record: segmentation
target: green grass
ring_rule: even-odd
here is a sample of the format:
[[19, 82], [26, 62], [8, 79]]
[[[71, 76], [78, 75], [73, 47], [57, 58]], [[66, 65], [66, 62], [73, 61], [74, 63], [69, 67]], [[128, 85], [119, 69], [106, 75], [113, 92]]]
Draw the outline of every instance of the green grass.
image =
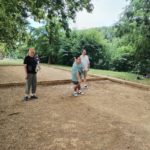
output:
[[9, 59], [5, 58], [5, 59], [0, 60], [0, 64], [1, 66], [6, 65], [22, 65], [23, 64], [23, 60], [21, 59]]
[[[92, 74], [98, 75], [102, 75], [112, 77], [121, 79], [134, 82], [138, 83], [147, 84], [145, 85], [150, 85], [150, 79], [144, 78], [142, 77], [144, 76], [139, 76], [139, 75], [127, 72], [119, 72], [115, 71], [103, 70], [94, 69], [90, 69], [89, 73]], [[137, 76], [138, 76], [142, 79], [141, 80], [137, 80]]]
[[[89, 74], [96, 75], [106, 76], [111, 77], [117, 78], [125, 80], [134, 82], [143, 84], [148, 85], [150, 85], [150, 79], [144, 78], [142, 76], [138, 76], [142, 79], [141, 80], [137, 80], [137, 74], [130, 73], [126, 72], [120, 72], [114, 71], [104, 70], [94, 69], [90, 69]], [[71, 70], [71, 67], [59, 65], [49, 65], [49, 66], [62, 69]]]

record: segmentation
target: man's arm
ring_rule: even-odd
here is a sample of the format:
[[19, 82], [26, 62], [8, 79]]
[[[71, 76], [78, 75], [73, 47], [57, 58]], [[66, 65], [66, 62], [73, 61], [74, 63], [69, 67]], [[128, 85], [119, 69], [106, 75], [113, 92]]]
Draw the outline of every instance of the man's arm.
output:
[[27, 64], [24, 64], [25, 75], [25, 79], [29, 78], [28, 77], [27, 70]]

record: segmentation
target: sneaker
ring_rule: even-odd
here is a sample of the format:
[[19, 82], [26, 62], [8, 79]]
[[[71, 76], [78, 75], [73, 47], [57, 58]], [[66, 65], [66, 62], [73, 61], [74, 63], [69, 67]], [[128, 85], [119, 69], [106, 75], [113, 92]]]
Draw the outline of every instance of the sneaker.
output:
[[78, 94], [79, 93], [75, 92], [74, 91], [73, 96], [77, 97], [75, 96], [78, 96]]
[[78, 94], [84, 95], [84, 91], [83, 93], [80, 89], [78, 92]]
[[31, 99], [38, 99], [38, 97], [34, 95], [29, 98]]
[[29, 99], [28, 95], [27, 97], [26, 95], [23, 99], [24, 101], [28, 101]]

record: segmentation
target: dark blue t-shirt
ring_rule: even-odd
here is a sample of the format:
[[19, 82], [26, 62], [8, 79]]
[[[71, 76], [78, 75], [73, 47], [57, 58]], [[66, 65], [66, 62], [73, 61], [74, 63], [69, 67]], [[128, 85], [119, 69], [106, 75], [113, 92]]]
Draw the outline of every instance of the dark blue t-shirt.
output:
[[35, 58], [35, 57], [26, 56], [24, 60], [24, 64], [27, 64], [27, 73], [30, 73], [35, 74], [36, 72], [36, 68], [37, 62]]

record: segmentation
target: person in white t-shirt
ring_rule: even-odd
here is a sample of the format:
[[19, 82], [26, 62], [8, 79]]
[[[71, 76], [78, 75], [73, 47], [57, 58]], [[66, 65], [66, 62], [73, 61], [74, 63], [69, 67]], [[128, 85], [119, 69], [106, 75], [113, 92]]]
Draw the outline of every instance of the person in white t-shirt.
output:
[[84, 69], [83, 67], [84, 77], [84, 85], [85, 83], [84, 87], [87, 87], [87, 72], [88, 72], [90, 67], [90, 63], [88, 55], [86, 53], [86, 49], [83, 49], [82, 53], [80, 57], [81, 59], [81, 64], [82, 62]]

